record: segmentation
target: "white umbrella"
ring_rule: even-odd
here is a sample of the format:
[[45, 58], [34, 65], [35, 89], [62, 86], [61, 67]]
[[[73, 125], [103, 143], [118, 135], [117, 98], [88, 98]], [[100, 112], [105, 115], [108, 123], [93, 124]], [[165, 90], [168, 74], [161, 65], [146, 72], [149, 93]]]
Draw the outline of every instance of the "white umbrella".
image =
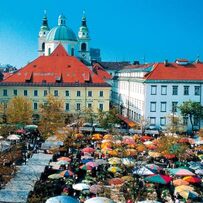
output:
[[133, 174], [142, 175], [152, 175], [156, 174], [149, 169], [145, 167], [141, 167], [143, 168], [136, 168], [133, 172]]
[[4, 139], [4, 137], [2, 136], [0, 136], [0, 139]]
[[105, 197], [95, 197], [90, 199], [89, 199], [84, 202], [85, 203], [116, 203], [114, 201]]
[[61, 196], [63, 195], [59, 196], [52, 197], [48, 199], [47, 199], [45, 203], [79, 203], [79, 201], [78, 200], [73, 198], [74, 197], [66, 196]]
[[9, 140], [19, 140], [20, 139], [19, 135], [11, 134], [13, 135], [10, 135], [6, 138]]
[[78, 191], [86, 190], [90, 189], [90, 186], [84, 183], [77, 183], [79, 184], [75, 184], [72, 186], [74, 190], [80, 190]]

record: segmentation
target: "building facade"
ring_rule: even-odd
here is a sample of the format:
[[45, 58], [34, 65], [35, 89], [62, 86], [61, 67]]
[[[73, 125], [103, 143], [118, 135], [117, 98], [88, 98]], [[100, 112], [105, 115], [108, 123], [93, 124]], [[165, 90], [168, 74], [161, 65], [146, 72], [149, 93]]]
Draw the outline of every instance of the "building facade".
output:
[[100, 77], [81, 62], [75, 56], [69, 56], [63, 46], [60, 43], [57, 48], [48, 56], [41, 56], [36, 59], [12, 75], [1, 82], [0, 83], [0, 102], [6, 104], [12, 98], [19, 95], [31, 99], [34, 111], [37, 113], [39, 109], [39, 105], [46, 102], [46, 97], [48, 94], [52, 94], [56, 97], [64, 101], [64, 111], [71, 113], [81, 112], [88, 108], [92, 108], [95, 113], [100, 109], [107, 112], [109, 109], [110, 91], [111, 87]]
[[[123, 70], [118, 71], [113, 79], [112, 96], [111, 100], [116, 107], [117, 105], [123, 115], [137, 122], [142, 118], [149, 121], [149, 129], [165, 129], [168, 122], [168, 115], [176, 116], [180, 116], [180, 112], [178, 106], [184, 102], [191, 100], [199, 103], [203, 106], [203, 101], [202, 97], [203, 93], [202, 87], [203, 79], [203, 64], [198, 61], [192, 63], [186, 60], [176, 60], [175, 64], [166, 62], [154, 64], [131, 66], [124, 67]], [[182, 118], [187, 129], [192, 129], [188, 118]], [[202, 121], [195, 119], [195, 128], [198, 129], [202, 126]]]

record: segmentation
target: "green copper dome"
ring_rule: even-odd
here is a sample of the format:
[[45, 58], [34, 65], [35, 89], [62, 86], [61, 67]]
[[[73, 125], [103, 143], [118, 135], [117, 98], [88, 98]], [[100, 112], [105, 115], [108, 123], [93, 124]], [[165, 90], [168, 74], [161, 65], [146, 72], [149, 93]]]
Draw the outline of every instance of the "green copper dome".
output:
[[60, 15], [58, 19], [58, 26], [55, 27], [51, 29], [49, 33], [47, 34], [46, 41], [56, 41], [54, 40], [63, 41], [77, 41], [76, 35], [75, 34], [70, 28], [66, 26], [65, 19], [66, 18], [62, 15]]

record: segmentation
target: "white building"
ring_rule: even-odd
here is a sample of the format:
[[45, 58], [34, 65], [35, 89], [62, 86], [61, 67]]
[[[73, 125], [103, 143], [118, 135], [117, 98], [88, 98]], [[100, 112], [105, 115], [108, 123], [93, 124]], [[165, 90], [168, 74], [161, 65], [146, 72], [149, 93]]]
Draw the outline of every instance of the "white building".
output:
[[91, 59], [90, 54], [90, 42], [89, 31], [87, 25], [86, 17], [84, 13], [83, 13], [81, 25], [79, 28], [78, 37], [68, 25], [67, 27], [66, 18], [63, 14], [58, 17], [58, 25], [51, 29], [50, 29], [48, 25], [48, 21], [46, 13], [45, 13], [43, 18], [41, 27], [39, 32], [38, 41], [38, 50], [39, 56], [43, 55], [47, 56], [51, 54], [55, 49], [58, 45], [59, 43], [63, 45], [69, 55], [78, 57], [88, 62], [90, 62]]
[[[141, 118], [149, 121], [151, 129], [160, 129], [165, 128], [167, 121], [167, 116], [171, 114], [176, 115], [181, 115], [177, 107], [185, 101], [191, 100], [193, 101], [200, 102], [203, 106], [203, 97], [202, 99], [203, 91], [202, 87], [203, 79], [203, 64], [198, 61], [194, 63], [190, 63], [186, 60], [176, 60], [176, 63], [162, 63], [143, 65], [134, 65], [128, 66], [117, 72], [113, 80], [112, 95], [112, 100], [113, 104], [119, 107], [121, 114], [138, 123]], [[191, 127], [188, 118], [184, 118], [184, 122], [188, 129]], [[198, 129], [201, 125], [197, 119], [194, 126]]]

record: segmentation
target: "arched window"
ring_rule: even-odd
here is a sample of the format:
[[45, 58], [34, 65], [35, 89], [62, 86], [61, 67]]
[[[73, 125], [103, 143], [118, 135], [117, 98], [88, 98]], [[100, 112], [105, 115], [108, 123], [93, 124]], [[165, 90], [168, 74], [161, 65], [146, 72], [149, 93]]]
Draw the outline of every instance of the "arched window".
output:
[[74, 56], [74, 48], [71, 48], [71, 56]]
[[45, 49], [45, 42], [43, 42], [42, 45], [42, 51], [46, 50]]
[[81, 46], [81, 51], [86, 51], [87, 45], [86, 47], [86, 43], [82, 43]]

